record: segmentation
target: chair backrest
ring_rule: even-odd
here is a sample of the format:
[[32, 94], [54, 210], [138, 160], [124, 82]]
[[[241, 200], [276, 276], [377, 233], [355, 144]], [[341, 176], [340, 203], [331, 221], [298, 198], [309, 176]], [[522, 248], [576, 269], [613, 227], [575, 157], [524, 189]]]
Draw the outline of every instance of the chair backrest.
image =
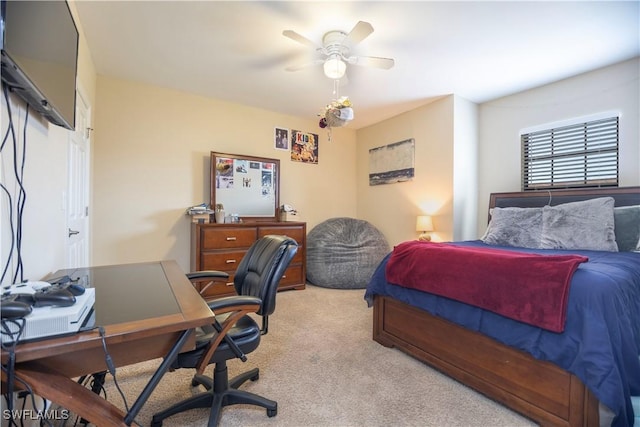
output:
[[290, 237], [277, 235], [267, 235], [253, 243], [237, 267], [234, 278], [234, 286], [238, 295], [248, 295], [260, 298], [262, 302], [261, 308], [257, 313], [265, 318], [274, 312], [278, 285], [284, 273], [298, 249], [298, 243]]

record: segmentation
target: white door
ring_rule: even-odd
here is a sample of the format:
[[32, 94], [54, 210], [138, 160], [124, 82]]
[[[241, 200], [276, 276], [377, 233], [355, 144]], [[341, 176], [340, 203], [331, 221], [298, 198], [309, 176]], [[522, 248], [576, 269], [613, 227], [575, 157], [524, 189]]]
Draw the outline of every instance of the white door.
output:
[[77, 92], [76, 109], [76, 123], [75, 130], [69, 138], [68, 163], [67, 217], [67, 268], [82, 267], [89, 266], [89, 244], [90, 240], [89, 231], [89, 167], [90, 163], [89, 153], [91, 132], [90, 123], [90, 106], [80, 90]]

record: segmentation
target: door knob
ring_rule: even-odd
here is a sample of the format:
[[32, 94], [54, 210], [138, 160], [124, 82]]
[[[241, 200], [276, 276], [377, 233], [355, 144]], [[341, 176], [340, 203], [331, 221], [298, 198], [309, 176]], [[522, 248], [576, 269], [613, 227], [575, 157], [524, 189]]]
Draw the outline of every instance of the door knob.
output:
[[68, 237], [72, 237], [70, 236], [78, 234], [80, 233], [80, 231], [76, 231], [69, 228], [68, 231]]

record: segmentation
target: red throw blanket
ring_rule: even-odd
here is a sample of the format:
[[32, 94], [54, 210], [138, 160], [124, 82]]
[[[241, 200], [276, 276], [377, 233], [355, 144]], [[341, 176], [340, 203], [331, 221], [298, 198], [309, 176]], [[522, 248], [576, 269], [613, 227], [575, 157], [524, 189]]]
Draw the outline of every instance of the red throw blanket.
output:
[[389, 283], [428, 292], [479, 307], [519, 321], [556, 332], [562, 332], [564, 328], [570, 281], [579, 264], [588, 261], [587, 257], [576, 255], [546, 255], [508, 251], [499, 249], [456, 246], [452, 244], [411, 241], [396, 245], [386, 265], [386, 278]]

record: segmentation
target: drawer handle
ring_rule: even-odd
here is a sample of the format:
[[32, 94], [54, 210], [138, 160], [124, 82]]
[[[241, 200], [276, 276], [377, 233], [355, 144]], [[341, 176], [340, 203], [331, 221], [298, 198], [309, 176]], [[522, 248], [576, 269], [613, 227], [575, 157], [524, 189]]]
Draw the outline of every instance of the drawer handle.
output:
[[234, 282], [230, 282], [226, 283], [226, 286], [229, 287], [234, 286]]
[[284, 275], [283, 274], [282, 279], [284, 279], [288, 276]]
[[238, 239], [235, 237], [227, 237], [226, 240], [229, 241], [235, 241]]
[[236, 263], [236, 260], [234, 259], [229, 259], [231, 260], [226, 260], [226, 264], [231, 264]]

